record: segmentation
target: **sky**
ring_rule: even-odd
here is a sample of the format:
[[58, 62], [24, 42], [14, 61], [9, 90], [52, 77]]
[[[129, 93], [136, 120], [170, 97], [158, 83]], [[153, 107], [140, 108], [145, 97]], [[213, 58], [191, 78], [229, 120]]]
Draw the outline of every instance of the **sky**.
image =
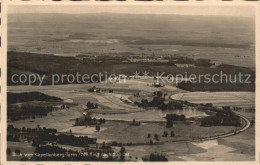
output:
[[8, 8], [8, 13], [15, 14], [15, 13], [19, 14], [24, 13], [61, 13], [72, 14], [95, 13], [114, 13], [137, 14], [167, 14], [190, 15], [209, 15], [232, 16], [254, 17], [254, 8], [249, 6], [149, 6], [145, 6], [137, 5], [139, 6], [122, 5], [118, 6], [104, 5], [88, 5], [82, 6], [84, 5], [78, 6], [58, 5], [54, 6], [46, 5], [48, 6], [30, 5], [9, 5]]

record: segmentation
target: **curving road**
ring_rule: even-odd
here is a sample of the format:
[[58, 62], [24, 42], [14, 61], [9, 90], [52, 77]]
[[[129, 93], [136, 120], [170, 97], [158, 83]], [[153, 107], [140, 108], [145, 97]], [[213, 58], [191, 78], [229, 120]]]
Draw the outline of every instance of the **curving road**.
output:
[[[179, 143], [196, 142], [207, 141], [211, 140], [215, 140], [221, 138], [223, 138], [236, 135], [243, 132], [247, 130], [251, 125], [250, 121], [245, 117], [241, 115], [237, 114], [241, 119], [241, 126], [238, 130], [223, 134], [207, 137], [197, 138], [186, 140], [175, 140], [162, 142], [158, 142], [158, 144], [171, 143]], [[144, 143], [140, 144], [136, 143], [132, 143], [132, 145], [145, 145]]]
[[173, 141], [169, 141], [167, 142], [179, 143], [194, 142], [206, 141], [213, 140], [221, 138], [223, 138], [235, 135], [242, 132], [246, 131], [250, 126], [251, 125], [249, 120], [245, 117], [241, 115], [237, 114], [241, 119], [242, 127], [238, 130], [237, 130], [234, 132], [227, 133], [220, 135], [212, 136], [208, 137], [200, 138], [189, 140], [183, 140]]

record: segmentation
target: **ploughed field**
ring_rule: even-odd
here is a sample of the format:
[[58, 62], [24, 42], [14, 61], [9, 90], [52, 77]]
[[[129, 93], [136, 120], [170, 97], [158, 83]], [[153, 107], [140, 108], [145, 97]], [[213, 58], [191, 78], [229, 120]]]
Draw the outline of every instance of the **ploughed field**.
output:
[[180, 100], [186, 101], [194, 103], [203, 103], [203, 104], [207, 103], [211, 103], [215, 106], [231, 106], [250, 107], [254, 107], [255, 101], [255, 93], [253, 92], [190, 92], [188, 93], [181, 93], [175, 94], [171, 96], [171, 99]]

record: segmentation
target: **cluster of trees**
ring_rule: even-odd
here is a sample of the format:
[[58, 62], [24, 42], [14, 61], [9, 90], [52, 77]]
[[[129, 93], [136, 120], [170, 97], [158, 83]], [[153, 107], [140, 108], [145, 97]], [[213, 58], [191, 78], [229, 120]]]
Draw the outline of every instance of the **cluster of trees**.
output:
[[[15, 128], [11, 125], [8, 125], [9, 129], [7, 130], [12, 131], [10, 132], [19, 136], [23, 136], [23, 138], [27, 138], [28, 142], [32, 142], [32, 146], [36, 147], [35, 152], [38, 155], [34, 155], [31, 157], [23, 157], [20, 161], [26, 161], [31, 160], [37, 161], [44, 160], [48, 161], [55, 160], [66, 161], [64, 160], [83, 161], [125, 161], [125, 157], [126, 151], [124, 147], [122, 147], [115, 157], [108, 153], [113, 153], [110, 145], [106, 145], [104, 141], [100, 150], [87, 150], [88, 155], [83, 155], [81, 152], [70, 150], [65, 149], [58, 146], [56, 144], [68, 145], [73, 146], [88, 147], [89, 144], [96, 144], [96, 138], [90, 138], [86, 136], [81, 136], [77, 137], [71, 134], [63, 133], [57, 135], [53, 129], [40, 128], [39, 124], [37, 129], [26, 129], [25, 127], [21, 129]], [[11, 148], [7, 148], [7, 154], [10, 155], [11, 153]], [[102, 154], [106, 154], [107, 152], [107, 156], [102, 156]], [[51, 154], [49, 155], [43, 155], [41, 154]], [[54, 155], [56, 154], [63, 154], [61, 155]], [[16, 151], [18, 155], [18, 151]]]
[[52, 107], [51, 106], [41, 105], [37, 105], [29, 104], [26, 103], [21, 106], [13, 105], [8, 105], [7, 115], [10, 120], [15, 121], [28, 118], [35, 118], [35, 116], [47, 116], [48, 113], [52, 111]]
[[[165, 130], [162, 136], [165, 137], [169, 136], [168, 135], [168, 132], [166, 131]], [[171, 131], [170, 134], [171, 137], [174, 137], [175, 135], [174, 131]]]
[[169, 128], [173, 126], [173, 121], [185, 121], [186, 119], [185, 115], [170, 114], [167, 114], [166, 117], [166, 121], [167, 119], [166, 123], [166, 127]]
[[18, 128], [16, 128], [12, 125], [8, 125], [7, 128], [7, 132], [11, 132], [12, 133], [16, 132], [20, 132], [20, 129]]
[[19, 142], [20, 141], [20, 137], [18, 135], [12, 134], [7, 134], [7, 141]]
[[[167, 93], [163, 93], [162, 91], [155, 91], [154, 93], [153, 91], [153, 96], [162, 97], [164, 97], [168, 95]], [[156, 77], [155, 76], [155, 78], [156, 78]]]
[[[60, 102], [63, 100], [61, 99], [53, 96], [49, 96], [45, 94], [38, 92], [26, 92], [24, 93], [8, 93], [7, 96], [7, 100], [8, 104], [7, 113], [8, 119], [10, 119], [13, 121], [15, 121], [28, 118], [34, 118], [37, 116], [45, 116], [50, 112], [52, 111], [52, 106], [45, 104], [35, 104], [30, 101], [35, 101], [54, 102]], [[18, 105], [14, 103], [22, 103], [22, 105]]]
[[49, 96], [48, 95], [38, 92], [32, 92], [16, 93], [12, 93], [8, 92], [7, 95], [7, 103], [10, 104], [21, 102], [38, 101], [47, 101], [51, 102], [62, 101], [62, 99], [58, 98], [59, 97]]
[[91, 118], [91, 116], [89, 115], [84, 116], [86, 117], [81, 118], [77, 118], [75, 121], [75, 126], [83, 126], [92, 125], [103, 124], [107, 121], [103, 118], [100, 118], [99, 120], [95, 118]]
[[147, 99], [143, 99], [142, 98], [141, 103], [135, 102], [135, 104], [136, 104], [140, 107], [146, 108], [149, 107], [157, 107], [157, 108], [162, 110], [173, 109], [182, 109], [184, 105], [182, 101], [172, 100], [167, 103], [165, 103], [165, 98], [162, 96], [166, 96], [160, 91], [157, 92], [153, 94], [155, 95], [153, 99], [153, 100], [149, 102]]
[[38, 124], [38, 128], [32, 128], [34, 129], [28, 128], [26, 129], [25, 127], [21, 129], [15, 128], [11, 125], [9, 125], [7, 131], [7, 140], [10, 141], [19, 141], [20, 137], [26, 138], [28, 142], [32, 142], [32, 146], [38, 147], [39, 145], [43, 145], [47, 143], [56, 143], [56, 142], [60, 144], [76, 146], [86, 146], [89, 144], [96, 144], [96, 138], [91, 138], [87, 136], [79, 136], [79, 137], [72, 135], [72, 133], [70, 130], [70, 134], [62, 133], [57, 133], [57, 129], [48, 129], [44, 127], [42, 129]]
[[[13, 151], [9, 148], [7, 148], [7, 155], [10, 155], [12, 152]], [[15, 151], [15, 154], [19, 155], [21, 152], [19, 149], [15, 149], [14, 153]]]
[[148, 156], [146, 156], [142, 157], [142, 160], [145, 161], [158, 161], [156, 162], [164, 161], [168, 161], [168, 160], [165, 155], [161, 154], [154, 152], [156, 153], [152, 153]]
[[56, 143], [56, 142], [60, 144], [66, 145], [77, 146], [88, 146], [88, 144], [96, 144], [96, 138], [91, 138], [87, 136], [80, 136], [78, 137], [71, 134], [57, 134], [59, 135], [44, 133], [40, 133], [38, 136], [34, 137], [32, 141], [32, 145], [37, 147], [37, 146], [45, 144], [48, 142]]
[[16, 128], [12, 125], [8, 125], [7, 130], [8, 133], [21, 133], [19, 132], [26, 133], [35, 133], [39, 132], [52, 133], [57, 133], [57, 129], [43, 127], [42, 129], [39, 124], [38, 126], [37, 124], [37, 128], [30, 128], [22, 127], [22, 129]]
[[43, 132], [51, 134], [57, 133], [57, 129], [43, 127], [42, 129], [38, 124], [38, 127], [36, 128], [27, 128], [23, 127], [22, 130], [22, 132], [29, 132], [27, 133], [34, 132]]
[[[150, 138], [150, 142], [149, 141], [150, 145], [151, 145], [155, 144], [154, 143], [152, 139], [151, 138], [152, 137], [150, 133], [148, 133], [147, 136], [147, 138]], [[154, 134], [154, 136], [153, 136], [156, 141], [158, 142], [159, 140], [159, 135], [158, 134]], [[167, 137], [168, 136], [168, 132], [166, 131], [164, 131], [162, 135], [162, 137]], [[174, 137], [175, 135], [174, 131], [171, 131], [170, 134], [171, 137]]]
[[98, 104], [94, 103], [88, 102], [87, 103], [86, 105], [88, 109], [94, 109], [98, 108]]
[[57, 137], [57, 142], [60, 144], [68, 145], [77, 146], [88, 146], [88, 144], [96, 144], [96, 140], [98, 139], [94, 138], [90, 138], [87, 136], [81, 136], [77, 137], [73, 135], [69, 134], [59, 134]]
[[202, 118], [201, 122], [201, 126], [207, 127], [214, 126], [234, 126], [238, 127], [241, 126], [241, 121], [240, 117], [235, 114], [235, 113], [230, 110], [221, 110], [223, 111], [219, 111], [213, 116], [209, 116]]
[[21, 136], [26, 137], [28, 142], [32, 142], [33, 146], [40, 145], [38, 144], [43, 144], [47, 141], [54, 141], [57, 139], [55, 133], [57, 133], [57, 131], [56, 129], [44, 128], [46, 127], [41, 128], [38, 124], [38, 127], [36, 128], [26, 128], [24, 127], [21, 129], [13, 127], [13, 125], [8, 125], [7, 132], [7, 141], [20, 141]]
[[109, 93], [113, 93], [114, 91], [115, 90], [111, 89], [110, 88]]
[[[148, 133], [147, 136], [147, 138], [150, 138], [150, 145], [154, 144], [153, 140], [151, 139], [152, 137], [150, 133]], [[156, 132], [153, 137], [158, 143], [159, 140], [159, 136]], [[165, 130], [162, 136], [165, 137], [169, 136], [168, 135], [168, 132], [166, 131]], [[172, 136], [174, 136], [174, 132], [172, 130], [171, 135]]]
[[[154, 139], [158, 142], [159, 141], [159, 137], [158, 134], [154, 134]], [[150, 140], [149, 144], [152, 145], [154, 144], [153, 140], [151, 139]], [[147, 138], [151, 138], [151, 137], [151, 135], [152, 134], [148, 133]]]

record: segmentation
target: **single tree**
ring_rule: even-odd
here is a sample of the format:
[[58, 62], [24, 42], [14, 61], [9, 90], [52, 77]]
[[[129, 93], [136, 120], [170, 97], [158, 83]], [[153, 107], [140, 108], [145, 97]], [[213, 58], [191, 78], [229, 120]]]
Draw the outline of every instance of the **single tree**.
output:
[[15, 152], [15, 154], [19, 155], [21, 153], [19, 149], [16, 149]]
[[174, 137], [175, 135], [174, 131], [171, 131], [171, 137]]
[[100, 131], [100, 126], [98, 125], [96, 125], [96, 131], [100, 132], [98, 131]]
[[158, 134], [155, 134], [154, 137], [156, 140], [156, 141], [160, 141], [159, 140]]
[[122, 146], [119, 153], [120, 153], [120, 159], [121, 161], [125, 161], [125, 154], [126, 152], [125, 147]]
[[163, 136], [163, 137], [167, 137], [168, 136], [168, 132], [166, 131], [164, 131]]

